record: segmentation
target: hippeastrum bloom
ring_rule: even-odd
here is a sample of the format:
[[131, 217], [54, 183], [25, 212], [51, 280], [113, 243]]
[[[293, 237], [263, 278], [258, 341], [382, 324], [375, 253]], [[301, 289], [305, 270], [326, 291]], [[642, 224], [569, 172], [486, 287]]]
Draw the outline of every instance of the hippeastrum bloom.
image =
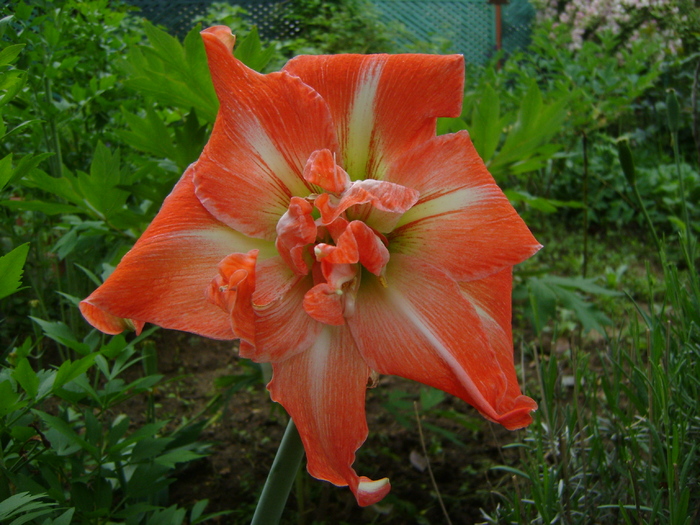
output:
[[102, 286], [80, 304], [82, 313], [93, 326], [112, 335], [129, 328], [140, 331], [146, 322], [218, 339], [240, 339], [240, 356], [272, 364], [271, 398], [284, 406], [296, 424], [305, 447], [310, 475], [351, 489], [361, 506], [377, 502], [389, 492], [389, 479], [369, 480], [352, 469], [356, 451], [366, 438], [365, 390], [381, 374], [396, 374], [451, 393], [475, 407], [486, 418], [513, 430], [528, 425], [536, 402], [521, 394], [514, 368], [511, 332], [512, 267], [541, 248], [478, 158], [467, 132], [435, 136], [437, 116], [458, 117], [463, 95], [464, 64], [462, 56], [394, 55], [298, 56], [281, 71], [265, 75], [250, 70], [232, 55], [234, 39], [227, 27], [213, 27], [202, 32], [220, 108], [210, 140], [197, 161], [187, 169], [151, 225]]

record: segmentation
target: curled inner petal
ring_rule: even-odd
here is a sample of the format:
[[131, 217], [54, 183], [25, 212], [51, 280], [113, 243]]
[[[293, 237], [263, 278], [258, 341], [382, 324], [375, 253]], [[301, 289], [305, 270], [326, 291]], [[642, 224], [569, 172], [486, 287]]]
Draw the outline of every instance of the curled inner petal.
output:
[[237, 253], [229, 255], [219, 263], [219, 274], [212, 280], [208, 292], [208, 300], [220, 307], [230, 315], [231, 327], [235, 336], [252, 345], [255, 345], [255, 315], [252, 303], [252, 299], [255, 288], [255, 266], [259, 250], [252, 250], [246, 254]]
[[326, 191], [333, 193], [342, 193], [350, 184], [350, 177], [341, 167], [337, 165], [332, 152], [327, 149], [314, 151], [309, 158], [303, 172], [303, 176], [307, 181], [320, 187]]
[[322, 271], [322, 275], [326, 282], [319, 283], [306, 293], [303, 304], [304, 310], [314, 319], [323, 323], [336, 326], [343, 325], [346, 317], [354, 313], [354, 301], [360, 281], [357, 264], [334, 264], [324, 260], [320, 264]]
[[315, 204], [321, 214], [323, 224], [330, 224], [350, 207], [367, 203], [382, 211], [395, 213], [397, 219], [418, 201], [419, 193], [415, 190], [393, 183], [370, 179], [358, 181], [351, 184], [338, 198], [325, 193], [316, 198]]
[[292, 269], [299, 275], [306, 275], [309, 271], [309, 266], [304, 258], [305, 246], [313, 242], [317, 235], [317, 229], [312, 214], [312, 205], [304, 199], [297, 197], [292, 197], [287, 212], [281, 217], [276, 226], [277, 238], [275, 243], [279, 254]]

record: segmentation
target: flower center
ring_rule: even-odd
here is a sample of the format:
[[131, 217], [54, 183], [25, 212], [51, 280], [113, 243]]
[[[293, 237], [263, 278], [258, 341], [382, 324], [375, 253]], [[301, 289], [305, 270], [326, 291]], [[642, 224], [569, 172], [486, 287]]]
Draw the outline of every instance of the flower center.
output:
[[[347, 173], [337, 165], [331, 150], [317, 150], [309, 158], [303, 173], [304, 179], [323, 190], [304, 198], [292, 196], [288, 209], [278, 222], [276, 245], [277, 251], [295, 273], [305, 275], [312, 271], [315, 286], [305, 294], [303, 307], [310, 316], [321, 322], [332, 325], [341, 325], [354, 313], [356, 296], [360, 283], [362, 266], [375, 275], [385, 284], [384, 272], [389, 256], [386, 237], [379, 231], [391, 231], [401, 215], [418, 201], [418, 191], [389, 182], [374, 180], [351, 181]], [[362, 213], [364, 220], [348, 220], [349, 211], [367, 208]], [[319, 218], [314, 219], [314, 207]]]

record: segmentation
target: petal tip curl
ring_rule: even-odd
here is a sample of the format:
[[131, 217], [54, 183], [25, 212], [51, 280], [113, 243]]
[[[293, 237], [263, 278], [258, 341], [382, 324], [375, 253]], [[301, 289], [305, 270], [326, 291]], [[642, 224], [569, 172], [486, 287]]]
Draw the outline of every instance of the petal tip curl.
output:
[[95, 328], [109, 335], [116, 335], [128, 330], [135, 331], [138, 336], [141, 332], [145, 323], [137, 320], [118, 317], [91, 303], [88, 299], [80, 302], [79, 307], [81, 313], [88, 322]]
[[233, 52], [236, 38], [232, 33], [230, 27], [219, 25], [205, 29], [200, 33], [204, 39], [210, 38], [214, 38], [221, 42], [228, 50], [229, 52]]
[[380, 501], [390, 492], [391, 486], [390, 482], [388, 478], [384, 478], [377, 480], [372, 480], [366, 477], [360, 476], [355, 495], [359, 505], [365, 507], [376, 503]]
[[514, 404], [512, 409], [498, 417], [496, 422], [500, 424], [509, 430], [517, 430], [525, 427], [531, 424], [533, 420], [532, 413], [538, 409], [538, 404], [528, 396], [522, 395], [515, 399]]

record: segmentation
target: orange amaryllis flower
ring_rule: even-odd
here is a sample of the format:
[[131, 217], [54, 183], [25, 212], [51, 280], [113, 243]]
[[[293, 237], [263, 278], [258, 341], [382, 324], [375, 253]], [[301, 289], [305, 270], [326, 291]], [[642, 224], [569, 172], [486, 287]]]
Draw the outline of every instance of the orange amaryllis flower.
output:
[[521, 394], [514, 368], [510, 325], [512, 268], [541, 248], [478, 158], [466, 131], [435, 137], [436, 117], [460, 115], [465, 67], [461, 56], [395, 55], [298, 56], [279, 72], [263, 75], [248, 69], [232, 55], [233, 37], [227, 27], [215, 27], [202, 32], [220, 108], [211, 137], [199, 160], [187, 169], [151, 225], [102, 286], [81, 303], [81, 312], [94, 327], [113, 335], [127, 328], [141, 330], [145, 322], [219, 339], [240, 339], [240, 356], [272, 364], [271, 398], [285, 406], [299, 430], [307, 455], [310, 475], [351, 489], [362, 506], [380, 501], [391, 488], [386, 478], [375, 481], [357, 475], [352, 467], [356, 451], [368, 436], [364, 404], [367, 385], [377, 373], [399, 375], [447, 391], [472, 405], [485, 417], [513, 430], [529, 424], [536, 403]]

